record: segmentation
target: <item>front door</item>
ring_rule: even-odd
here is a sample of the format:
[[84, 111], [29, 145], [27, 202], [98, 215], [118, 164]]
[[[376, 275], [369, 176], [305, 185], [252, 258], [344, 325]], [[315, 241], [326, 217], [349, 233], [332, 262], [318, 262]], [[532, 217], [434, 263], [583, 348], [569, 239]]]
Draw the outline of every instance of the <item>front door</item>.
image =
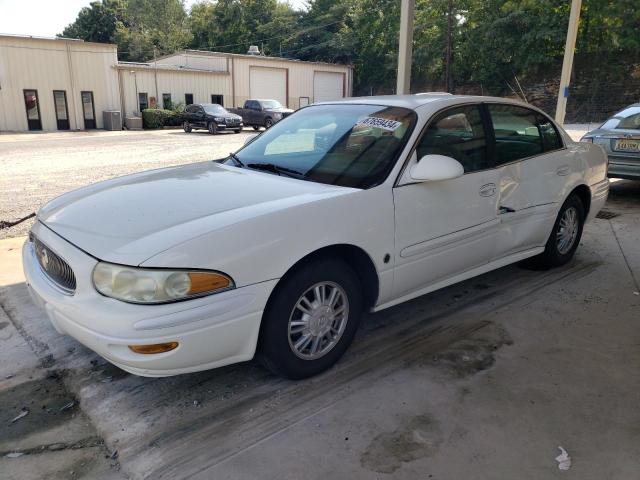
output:
[[84, 129], [95, 129], [96, 127], [95, 111], [93, 95], [92, 91], [82, 91], [81, 94], [82, 105], [84, 122]]
[[[394, 296], [399, 297], [412, 294], [456, 275], [488, 263], [493, 255], [495, 238], [499, 222], [497, 218], [499, 173], [492, 166], [488, 156], [487, 123], [478, 105], [455, 107], [440, 113], [430, 122], [417, 146], [416, 151], [397, 187], [393, 189], [396, 217], [396, 232]], [[465, 173], [461, 177], [450, 180], [416, 183], [411, 181], [409, 174], [411, 166], [428, 154], [445, 155], [456, 159], [463, 165]]]
[[39, 102], [37, 90], [33, 89], [23, 91], [27, 119], [28, 125], [28, 129], [34, 131], [38, 130], [42, 130], [41, 115], [40, 116]]
[[54, 99], [54, 103], [57, 125], [57, 130], [69, 130], [70, 128], [68, 112], [68, 107], [67, 103], [66, 92], [61, 90], [54, 90], [53, 93]]

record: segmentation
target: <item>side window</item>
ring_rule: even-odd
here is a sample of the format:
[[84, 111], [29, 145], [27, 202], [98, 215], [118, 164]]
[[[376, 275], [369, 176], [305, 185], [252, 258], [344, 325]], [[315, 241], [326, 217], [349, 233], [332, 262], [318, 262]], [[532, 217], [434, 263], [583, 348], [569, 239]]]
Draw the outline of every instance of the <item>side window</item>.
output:
[[194, 107], [192, 105], [188, 105], [185, 109], [185, 112], [188, 113], [193, 113], [194, 111]]
[[559, 149], [564, 146], [559, 133], [553, 123], [543, 115], [538, 115], [538, 125], [542, 138], [544, 151], [551, 151]]
[[438, 154], [448, 156], [457, 160], [463, 165], [465, 174], [489, 168], [487, 156], [487, 144], [481, 114], [478, 106], [461, 106], [442, 112], [432, 119], [423, 137], [417, 147], [417, 155], [419, 159], [428, 154]]
[[504, 164], [541, 154], [543, 150], [543, 141], [539, 127], [539, 114], [526, 108], [513, 105], [504, 105], [490, 104], [488, 106], [495, 134], [496, 146], [495, 150], [496, 158], [496, 165]]

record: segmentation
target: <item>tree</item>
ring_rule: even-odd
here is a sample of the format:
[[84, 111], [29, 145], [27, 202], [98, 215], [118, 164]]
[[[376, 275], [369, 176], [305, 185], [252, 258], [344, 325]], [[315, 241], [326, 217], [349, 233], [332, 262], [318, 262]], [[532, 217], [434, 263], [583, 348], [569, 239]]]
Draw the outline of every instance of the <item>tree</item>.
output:
[[114, 43], [117, 26], [123, 11], [122, 0], [105, 0], [103, 1], [94, 1], [87, 7], [83, 7], [80, 11], [76, 20], [65, 28], [60, 36], [68, 38], [78, 38], [87, 41], [102, 43]]

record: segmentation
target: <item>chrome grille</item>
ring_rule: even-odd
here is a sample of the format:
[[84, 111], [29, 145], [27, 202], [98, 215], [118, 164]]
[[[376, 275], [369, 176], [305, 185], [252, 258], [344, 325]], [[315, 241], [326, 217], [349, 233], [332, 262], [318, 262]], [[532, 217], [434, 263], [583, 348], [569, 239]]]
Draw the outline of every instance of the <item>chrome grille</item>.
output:
[[61, 289], [65, 292], [70, 294], [75, 292], [76, 286], [76, 279], [72, 269], [64, 260], [39, 240], [31, 233], [30, 238], [33, 244], [36, 257], [42, 270], [49, 279]]

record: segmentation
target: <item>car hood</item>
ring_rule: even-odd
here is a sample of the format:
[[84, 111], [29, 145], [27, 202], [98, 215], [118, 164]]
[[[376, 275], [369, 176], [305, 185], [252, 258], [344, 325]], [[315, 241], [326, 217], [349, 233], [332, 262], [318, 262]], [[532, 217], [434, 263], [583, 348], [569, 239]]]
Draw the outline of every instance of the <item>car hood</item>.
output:
[[188, 240], [219, 230], [222, 234], [225, 227], [279, 210], [357, 191], [353, 189], [315, 183], [248, 169], [243, 169], [211, 162], [149, 171], [101, 182], [66, 194], [46, 204], [38, 213], [39, 221], [68, 241], [98, 259], [123, 264], [138, 265], [154, 255]]

